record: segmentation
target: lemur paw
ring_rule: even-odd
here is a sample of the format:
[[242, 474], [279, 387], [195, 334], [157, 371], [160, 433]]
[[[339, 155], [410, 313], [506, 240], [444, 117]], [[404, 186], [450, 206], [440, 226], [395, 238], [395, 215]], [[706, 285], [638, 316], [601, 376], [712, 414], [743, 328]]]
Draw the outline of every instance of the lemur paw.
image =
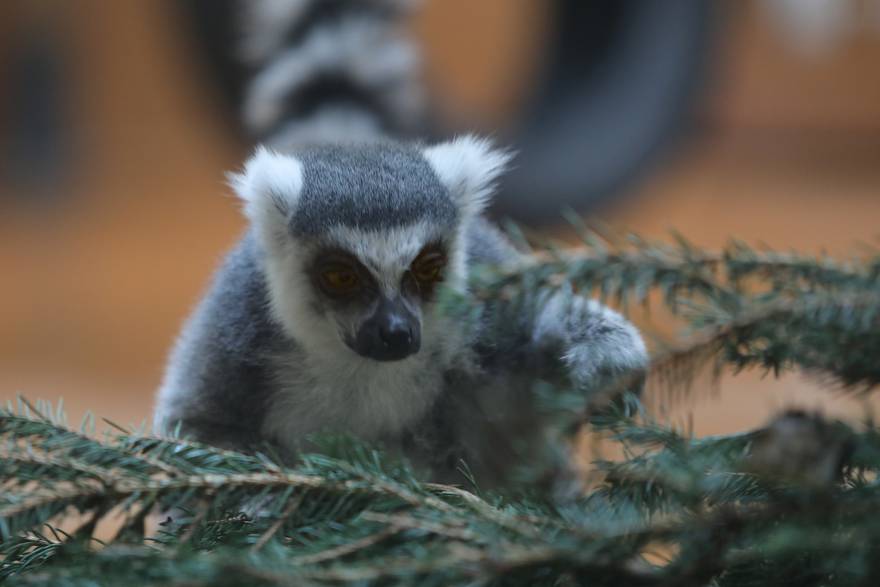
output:
[[536, 342], [554, 354], [573, 384], [587, 392], [593, 392], [601, 390], [620, 378], [630, 374], [638, 380], [644, 373], [648, 360], [646, 348], [636, 328], [618, 313], [593, 300], [575, 296], [564, 296], [560, 294], [551, 298], [539, 314], [533, 335]]

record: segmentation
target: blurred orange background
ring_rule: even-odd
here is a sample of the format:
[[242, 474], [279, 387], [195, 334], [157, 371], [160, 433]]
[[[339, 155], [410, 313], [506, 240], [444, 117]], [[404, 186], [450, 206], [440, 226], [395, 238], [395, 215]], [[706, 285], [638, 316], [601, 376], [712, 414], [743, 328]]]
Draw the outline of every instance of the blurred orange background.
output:
[[[237, 167], [248, 150], [235, 136], [175, 13], [165, 1], [8, 1], [0, 5], [0, 85], [22, 34], [45, 29], [64, 41], [66, 93], [60, 97], [70, 127], [72, 163], [51, 194], [5, 181], [0, 188], [0, 400], [13, 399], [17, 393], [53, 400], [62, 396], [74, 423], [87, 409], [125, 425], [147, 421], [167, 351], [217, 263], [244, 226], [224, 181], [224, 172]], [[701, 102], [696, 131], [650, 177], [597, 214], [604, 222], [663, 240], [673, 228], [702, 246], [720, 247], [733, 235], [753, 244], [846, 256], [855, 253], [859, 242], [876, 243], [880, 197], [880, 32], [854, 31], [831, 50], [813, 54], [799, 52], [784, 42], [756, 0], [726, 3], [718, 53], [713, 58], [710, 90]], [[479, 121], [482, 129], [491, 130], [514, 111], [536, 65], [537, 50], [546, 40], [546, 20], [540, 0], [433, 0], [411, 23], [423, 46], [431, 85], [442, 103], [451, 104], [463, 119]], [[817, 392], [813, 383], [794, 374], [776, 382], [747, 374], [723, 380], [719, 396], [685, 408], [697, 433], [728, 432], [759, 424], [783, 405], [822, 406], [835, 413], [859, 414], [865, 406]], [[16, 122], [0, 117], [0, 138]], [[8, 96], [13, 88], [0, 86], [0, 96]]]

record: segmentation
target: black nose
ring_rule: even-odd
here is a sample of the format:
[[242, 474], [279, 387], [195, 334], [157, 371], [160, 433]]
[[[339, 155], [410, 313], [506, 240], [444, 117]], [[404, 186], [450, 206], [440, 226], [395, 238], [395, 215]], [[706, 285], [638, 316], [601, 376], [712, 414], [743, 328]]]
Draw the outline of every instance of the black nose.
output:
[[413, 339], [411, 327], [402, 321], [395, 321], [388, 324], [379, 326], [379, 337], [382, 345], [391, 351], [399, 351], [410, 348]]
[[400, 360], [418, 352], [420, 345], [420, 331], [418, 319], [400, 299], [394, 300], [383, 299], [374, 312], [360, 327], [354, 340], [346, 341], [350, 347], [362, 356], [380, 361], [391, 361]]

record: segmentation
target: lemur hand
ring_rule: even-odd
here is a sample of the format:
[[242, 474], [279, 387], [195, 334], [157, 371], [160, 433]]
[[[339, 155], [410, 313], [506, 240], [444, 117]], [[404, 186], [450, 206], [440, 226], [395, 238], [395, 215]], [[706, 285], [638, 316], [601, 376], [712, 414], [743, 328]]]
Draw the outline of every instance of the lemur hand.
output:
[[643, 373], [647, 365], [647, 353], [643, 342], [635, 327], [619, 314], [596, 301], [575, 295], [566, 295], [559, 293], [551, 297], [538, 312], [535, 320], [532, 341], [539, 352], [550, 360], [559, 362], [573, 384], [589, 393], [598, 391], [620, 377], [630, 373], [637, 376]]

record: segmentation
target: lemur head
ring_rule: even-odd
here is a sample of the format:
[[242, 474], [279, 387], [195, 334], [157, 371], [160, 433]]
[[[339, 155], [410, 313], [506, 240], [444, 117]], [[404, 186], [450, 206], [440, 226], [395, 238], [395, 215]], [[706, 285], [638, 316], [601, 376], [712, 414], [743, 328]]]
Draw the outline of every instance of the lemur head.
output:
[[441, 334], [431, 311], [438, 285], [464, 288], [466, 276], [464, 234], [468, 225], [486, 206], [493, 182], [501, 172], [509, 156], [492, 149], [487, 141], [465, 137], [429, 148], [391, 143], [321, 147], [285, 155], [260, 147], [241, 173], [231, 176], [232, 185], [241, 198], [264, 255], [263, 260], [273, 315], [296, 341], [312, 354], [338, 356], [340, 352], [375, 361], [398, 361], [416, 354]]

